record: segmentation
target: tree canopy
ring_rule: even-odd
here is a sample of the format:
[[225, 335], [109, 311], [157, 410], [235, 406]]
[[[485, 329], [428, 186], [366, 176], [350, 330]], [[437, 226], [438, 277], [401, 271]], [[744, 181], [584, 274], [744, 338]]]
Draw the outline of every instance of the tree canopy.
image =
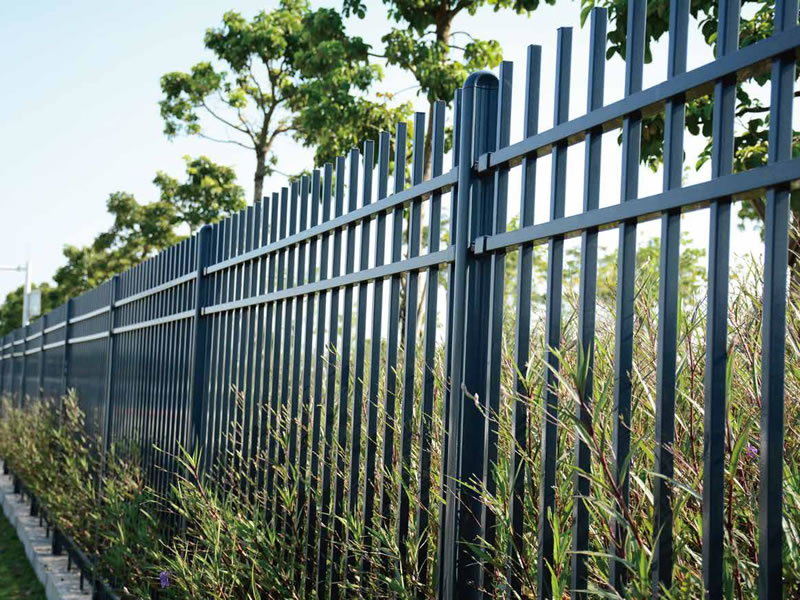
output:
[[[225, 12], [221, 26], [206, 30], [205, 47], [213, 53], [214, 61], [198, 62], [187, 72], [169, 72], [161, 78], [163, 98], [160, 104], [166, 135], [189, 134], [239, 146], [255, 152], [254, 201], [261, 200], [264, 180], [278, 163], [272, 146], [279, 135], [290, 134], [303, 145], [316, 147], [315, 160], [317, 164], [327, 161], [367, 138], [372, 138], [409, 112], [408, 104], [394, 110], [383, 103], [370, 102], [364, 95], [382, 75], [380, 67], [369, 62], [369, 47], [361, 38], [348, 36], [340, 13], [330, 8], [311, 9], [306, 0], [282, 0], [276, 10], [259, 12], [251, 21], [234, 11]], [[216, 136], [206, 125], [214, 122], [225, 132], [223, 137]]]
[[[4, 336], [22, 325], [23, 299], [23, 294], [24, 286], [21, 285], [8, 293], [4, 301], [0, 306], [0, 336]], [[41, 291], [42, 305], [42, 314], [46, 313], [61, 304], [59, 297], [56, 293], [55, 288], [47, 283], [42, 283], [31, 287]]]
[[[232, 168], [217, 164], [203, 156], [192, 158], [185, 156], [186, 178], [181, 182], [160, 170], [152, 181], [159, 191], [158, 200], [148, 203], [140, 203], [131, 193], [119, 191], [110, 194], [106, 203], [107, 212], [114, 218], [110, 227], [97, 235], [90, 245], [82, 246], [66, 245], [62, 251], [67, 263], [57, 269], [53, 277], [55, 287], [45, 283], [33, 286], [42, 290], [43, 312], [47, 312], [65, 301], [95, 287], [113, 276], [128, 269], [160, 251], [176, 243], [205, 223], [212, 223], [245, 206], [244, 191], [235, 181], [235, 174]], [[8, 294], [0, 309], [0, 335], [19, 327], [22, 322], [22, 286]]]
[[[499, 66], [502, 59], [502, 50], [498, 40], [482, 40], [465, 31], [452, 31], [453, 22], [460, 13], [474, 15], [481, 6], [489, 5], [495, 10], [510, 9], [520, 14], [528, 14], [539, 6], [541, 0], [382, 0], [388, 8], [389, 18], [396, 24], [382, 38], [385, 59], [389, 65], [397, 66], [411, 73], [419, 85], [419, 94], [424, 95], [429, 104], [428, 127], [425, 152], [425, 175], [430, 175], [432, 119], [433, 102], [442, 100], [450, 104], [457, 88], [461, 86], [472, 71]], [[343, 11], [345, 15], [354, 14], [362, 18], [366, 15], [367, 7], [365, 0], [343, 0]], [[555, 0], [544, 0], [549, 4], [554, 4]]]
[[[740, 172], [766, 164], [768, 148], [769, 107], [759, 100], [757, 91], [770, 83], [770, 71], [760, 71], [747, 80], [739, 82], [737, 86], [736, 124], [734, 144], [734, 172]], [[742, 0], [742, 14], [739, 24], [739, 46], [743, 48], [773, 35], [774, 4], [763, 0]], [[609, 12], [608, 56], [618, 55], [624, 59], [626, 50], [627, 0], [582, 0], [582, 20], [586, 19], [590, 11], [595, 5], [607, 7]], [[708, 140], [695, 165], [699, 170], [711, 157], [713, 97], [704, 96], [686, 103], [686, 126], [691, 135], [701, 135]], [[652, 62], [652, 47], [669, 29], [669, 0], [649, 0], [647, 8], [645, 62]], [[662, 113], [648, 119], [643, 128], [647, 133], [642, 140], [642, 161], [656, 169], [663, 159], [664, 118]], [[719, 8], [717, 0], [694, 0], [690, 5], [690, 13], [697, 21], [704, 40], [716, 53], [717, 27]], [[795, 231], [791, 234], [790, 265], [797, 269], [800, 249], [800, 236], [796, 230], [800, 220], [800, 192], [792, 193], [791, 206]], [[757, 222], [763, 227], [765, 197], [738, 204], [740, 223]], [[793, 131], [793, 156], [800, 156], [800, 132]]]

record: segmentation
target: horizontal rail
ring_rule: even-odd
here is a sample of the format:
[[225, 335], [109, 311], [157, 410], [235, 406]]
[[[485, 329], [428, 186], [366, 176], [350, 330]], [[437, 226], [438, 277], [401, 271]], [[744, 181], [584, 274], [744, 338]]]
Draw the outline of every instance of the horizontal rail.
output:
[[100, 308], [81, 315], [76, 316], [69, 319], [69, 323], [72, 324], [79, 323], [101, 315], [106, 313], [110, 311], [110, 306], [105, 306]]
[[344, 287], [414, 271], [422, 270], [434, 266], [453, 262], [455, 255], [454, 247], [450, 246], [444, 250], [376, 267], [359, 272], [355, 272], [329, 279], [249, 298], [224, 303], [203, 308], [203, 314], [206, 315], [238, 309], [325, 291], [332, 289]]
[[37, 332], [25, 338], [25, 341], [32, 341], [36, 339], [37, 339], [43, 335], [42, 332]]
[[675, 209], [698, 209], [714, 199], [725, 198], [741, 199], [744, 195], [770, 187], [789, 184], [800, 180], [800, 159], [793, 159], [739, 173], [719, 177], [709, 181], [606, 207], [492, 236], [484, 236], [475, 242], [475, 253], [493, 252], [525, 243], [541, 243], [557, 236], [567, 236], [591, 229], [608, 229], [626, 221], [642, 221], [654, 219], [664, 212]]
[[189, 310], [167, 316], [153, 319], [129, 325], [117, 327], [111, 331], [115, 335], [137, 330], [165, 324], [185, 319], [192, 318], [195, 314], [195, 310]]
[[44, 329], [44, 334], [50, 333], [64, 327], [66, 324], [66, 320], [61, 322], [53, 325]]
[[477, 171], [482, 173], [503, 165], [514, 166], [524, 157], [534, 155], [541, 156], [550, 152], [554, 143], [566, 142], [569, 146], [583, 141], [587, 132], [600, 130], [604, 132], [619, 128], [625, 116], [636, 113], [646, 117], [660, 110], [662, 105], [670, 98], [684, 96], [689, 100], [711, 92], [716, 81], [760, 64], [766, 69], [773, 58], [791, 51], [797, 51], [800, 47], [800, 25], [746, 47], [734, 53], [719, 58], [714, 61], [608, 105], [494, 152], [487, 153], [479, 157]]
[[24, 353], [26, 356], [34, 354], [40, 351], [42, 347], [38, 346], [37, 347], [25, 350]]
[[66, 342], [64, 340], [60, 340], [62, 341], [59, 341], [43, 345], [41, 349], [46, 351], [55, 348], [64, 346]]
[[197, 276], [196, 270], [149, 289], [118, 300], [114, 302], [114, 307], [120, 307], [135, 301], [140, 300], [167, 290], [182, 284], [195, 280]]
[[310, 240], [316, 237], [359, 222], [409, 202], [439, 191], [445, 192], [457, 182], [457, 171], [453, 169], [448, 172], [400, 192], [391, 195], [373, 204], [367, 205], [341, 216], [274, 243], [219, 262], [203, 269], [206, 275], [226, 269]]
[[67, 341], [70, 345], [75, 344], [84, 343], [106, 338], [108, 337], [108, 331], [104, 331], [99, 333], [71, 338]]

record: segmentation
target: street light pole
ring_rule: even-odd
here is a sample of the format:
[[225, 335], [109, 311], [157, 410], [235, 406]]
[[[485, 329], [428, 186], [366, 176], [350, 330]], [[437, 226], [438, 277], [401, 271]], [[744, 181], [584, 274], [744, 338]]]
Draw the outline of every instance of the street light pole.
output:
[[23, 326], [27, 326], [30, 321], [30, 304], [31, 282], [31, 276], [30, 261], [26, 261], [25, 266], [25, 279], [23, 301]]
[[13, 266], [4, 266], [0, 265], [0, 271], [10, 271], [25, 272], [25, 280], [23, 298], [23, 326], [28, 325], [30, 320], [30, 304], [31, 282], [31, 268], [30, 261], [26, 261], [25, 265]]

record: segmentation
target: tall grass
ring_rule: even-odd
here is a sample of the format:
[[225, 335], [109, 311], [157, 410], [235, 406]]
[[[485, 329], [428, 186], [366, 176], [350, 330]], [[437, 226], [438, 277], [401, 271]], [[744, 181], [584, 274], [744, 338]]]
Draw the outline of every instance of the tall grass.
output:
[[[125, 444], [114, 444], [104, 451], [102, 440], [87, 436], [82, 412], [75, 394], [71, 392], [58, 402], [41, 400], [28, 401], [23, 409], [4, 398], [0, 406], [0, 455], [12, 471], [36, 497], [54, 526], [71, 538], [92, 562], [92, 575], [100, 578], [117, 588], [123, 598], [146, 598], [153, 586], [155, 567], [151, 561], [158, 547], [158, 500], [145, 484], [135, 449]], [[103, 471], [102, 484], [99, 475]]]
[[[234, 414], [220, 452], [210, 457], [185, 449], [168, 464], [177, 464], [170, 493], [160, 498], [152, 489], [145, 494], [181, 526], [141, 553], [148, 558], [139, 575], [153, 585], [157, 573], [167, 573], [168, 585], [158, 593], [164, 598], [317, 598], [321, 596], [435, 598], [440, 516], [443, 504], [441, 475], [444, 401], [447, 390], [444, 349], [439, 347], [434, 365], [416, 364], [415, 398], [421, 397], [421, 372], [430, 371], [435, 376], [433, 414], [429, 422], [431, 461], [429, 472], [420, 472], [422, 409], [415, 401], [412, 422], [412, 453], [408, 465], [400, 465], [399, 400], [396, 414], [385, 414], [386, 348], [382, 348], [380, 397], [365, 399], [361, 421], [360, 465], [350, 465], [354, 399], [349, 398], [343, 448], [337, 443], [338, 399], [342, 383], [335, 348], [323, 367], [335, 385], [313, 398], [320, 421], [334, 426], [318, 447], [311, 445], [313, 422], [292, 418], [288, 407], [253, 401], [244, 390], [231, 390]], [[547, 515], [555, 533], [554, 562], [546, 567], [555, 598], [570, 598], [571, 533], [577, 476], [589, 478], [592, 492], [584, 500], [591, 517], [587, 552], [589, 597], [619, 597], [606, 583], [612, 553], [627, 572], [626, 598], [652, 597], [650, 566], [658, 533], [653, 528], [658, 267], [657, 241], [640, 250], [636, 287], [631, 452], [626, 462], [631, 484], [629, 504], [622, 505], [613, 468], [614, 316], [613, 257], [601, 264], [595, 347], [591, 350], [593, 390], [588, 404], [589, 354], [577, 345], [577, 277], [567, 268], [563, 326], [556, 377], [559, 406], [555, 511]], [[500, 407], [486, 417], [497, 426], [499, 450], [491, 487], [480, 481], [459, 482], [475, 491], [496, 519], [494, 542], [473, 544], [473, 552], [488, 574], [486, 592], [489, 597], [507, 597], [510, 577], [522, 581], [522, 598], [536, 597], [540, 483], [544, 336], [541, 297], [534, 294], [530, 365], [514, 365], [514, 254], [507, 257], [507, 295]], [[763, 279], [759, 265], [753, 259], [741, 265], [731, 278], [725, 455], [725, 531], [724, 574], [727, 599], [756, 597], [758, 582], [758, 496], [761, 369], [760, 348]], [[675, 561], [672, 587], [660, 591], [666, 598], [696, 598], [702, 596], [702, 518], [705, 327], [705, 283], [699, 251], [690, 249], [682, 256], [673, 480], [671, 480]], [[800, 396], [800, 308], [794, 295], [788, 309], [784, 466], [784, 596], [800, 598], [800, 407], [792, 400]], [[23, 443], [48, 447], [60, 425], [49, 416], [53, 407], [35, 405], [25, 417], [21, 411], [0, 424], [0, 454], [10, 459], [24, 452]], [[509, 462], [516, 445], [512, 430], [513, 404], [526, 407], [529, 435], [522, 455], [525, 478], [524, 543], [518, 552], [510, 543], [510, 498], [513, 479]], [[255, 407], [265, 412], [277, 446], [272, 450], [254, 443], [246, 425], [260, 420], [244, 417]], [[321, 483], [326, 468], [332, 485], [339, 479], [345, 499], [356, 493], [355, 510], [335, 510]], [[29, 483], [56, 465], [52, 456], [37, 464], [11, 466]], [[88, 489], [71, 504], [58, 507], [65, 524], [98, 494]], [[371, 520], [364, 513], [363, 490], [370, 486], [386, 497]], [[408, 495], [411, 514], [406, 541], [399, 540], [399, 494]], [[591, 472], [577, 472], [573, 453], [579, 440], [591, 451]], [[361, 466], [369, 442], [377, 447], [377, 473], [369, 482]], [[288, 464], [291, 443], [307, 444], [307, 462]], [[433, 495], [427, 507], [418, 503], [419, 484], [429, 476]], [[366, 417], [373, 401], [377, 412], [377, 437], [369, 440]], [[62, 441], [60, 452], [85, 457], [81, 450]], [[350, 490], [350, 466], [359, 469], [356, 490]], [[590, 422], [575, 416], [582, 403], [591, 412]], [[526, 394], [515, 393], [517, 376], [524, 378]], [[387, 457], [381, 451], [386, 435], [392, 436]], [[318, 545], [323, 528], [328, 542], [320, 554]], [[274, 495], [267, 495], [265, 480], [275, 484]], [[479, 390], [468, 394], [481, 407]], [[121, 588], [131, 579], [123, 576], [116, 580]], [[12, 442], [15, 437], [41, 441]], [[621, 540], [612, 522], [625, 534]]]
[[[398, 433], [382, 425], [397, 423], [400, 415], [383, 415], [384, 397], [378, 398], [378, 449], [387, 433], [394, 436], [390, 468], [376, 473], [375, 490], [386, 490], [391, 507], [387, 519], [376, 518], [367, 528], [361, 500], [354, 511], [331, 515], [333, 505], [323, 506], [320, 478], [310, 478], [307, 464], [275, 464], [274, 457], [258, 456], [256, 469], [232, 471], [223, 465], [241, 464], [245, 457], [219, 462], [207, 479], [193, 466], [199, 457], [183, 457], [197, 481], [183, 480], [180, 496], [191, 495], [182, 512], [201, 540], [216, 517], [229, 524], [243, 518], [239, 532], [246, 547], [261, 539], [237, 567], [257, 577], [219, 587], [220, 597], [316, 597], [334, 590], [360, 597], [379, 597], [389, 592], [401, 598], [435, 598], [439, 517], [443, 501], [440, 482], [443, 401], [446, 385], [442, 348], [432, 369], [436, 377], [431, 443], [431, 473], [419, 473], [421, 408], [414, 405], [412, 453], [407, 485], [401, 483]], [[579, 475], [590, 478], [592, 494], [584, 499], [591, 515], [588, 560], [590, 597], [618, 597], [606, 584], [612, 548], [628, 574], [625, 598], [652, 596], [650, 567], [658, 532], [653, 530], [654, 439], [656, 382], [658, 259], [656, 240], [640, 250], [638, 266], [631, 453], [627, 462], [631, 485], [629, 505], [621, 506], [613, 466], [613, 405], [614, 293], [602, 283], [599, 293], [590, 423], [581, 423], [575, 416], [578, 405], [585, 402], [588, 358], [577, 346], [575, 285], [566, 285], [564, 328], [558, 356], [559, 432], [555, 513], [548, 516], [556, 533], [554, 563], [547, 566], [555, 598], [570, 598], [571, 527], [575, 502], [574, 479]], [[495, 544], [476, 544], [472, 551], [491, 575], [488, 596], [505, 596], [512, 575], [523, 582], [523, 597], [535, 596], [540, 464], [541, 400], [544, 372], [542, 319], [534, 320], [530, 363], [521, 374], [512, 360], [513, 303], [508, 302], [500, 411], [485, 416], [497, 423], [500, 451], [493, 472], [494, 493], [480, 481], [460, 482], [474, 490], [496, 517]], [[757, 519], [760, 401], [761, 270], [752, 259], [732, 274], [727, 392], [725, 483], [725, 542], [724, 571], [727, 598], [749, 598], [757, 595], [758, 576]], [[703, 383], [705, 351], [705, 295], [701, 252], [691, 249], [682, 256], [674, 455], [675, 475], [671, 482], [675, 560], [673, 586], [661, 592], [668, 598], [695, 598], [702, 595]], [[796, 300], [790, 303], [787, 336], [785, 475], [785, 596], [800, 595], [800, 434], [800, 411], [790, 399], [800, 394], [800, 317]], [[526, 479], [525, 540], [521, 553], [511, 549], [509, 503], [512, 480], [508, 461], [515, 446], [510, 413], [516, 400], [525, 404], [529, 417], [524, 466]], [[331, 546], [339, 546], [342, 565], [330, 565], [330, 549], [318, 564], [316, 548], [308, 548], [304, 489], [320, 514], [327, 512]], [[241, 481], [242, 473], [274, 468], [277, 501], [241, 491], [259, 488], [256, 481]], [[176, 555], [191, 558], [170, 566], [176, 573], [175, 585], [210, 573], [185, 546]], [[351, 448], [338, 446], [334, 435], [327, 466], [347, 483]], [[398, 540], [398, 494], [409, 494], [411, 521], [405, 545]], [[592, 456], [591, 473], [577, 473], [573, 462], [577, 441], [585, 442]], [[435, 492], [429, 508], [418, 505], [419, 480], [430, 475]], [[280, 445], [289, 444], [289, 414], [285, 411], [273, 420], [283, 424]], [[513, 391], [517, 375], [525, 378], [527, 394], [519, 399]], [[428, 509], [427, 529], [419, 531], [413, 514]], [[319, 588], [306, 582], [321, 570], [325, 575]], [[508, 297], [513, 297], [514, 277], [507, 277]], [[616, 538], [613, 521], [626, 533], [623, 540]], [[260, 573], [259, 563], [281, 570]], [[338, 405], [334, 401], [334, 432], [338, 427]], [[238, 453], [237, 443], [229, 443], [228, 453]], [[259, 533], [252, 540], [247, 533], [252, 525]], [[321, 448], [311, 448], [320, 459], [326, 455]], [[325, 422], [325, 390], [320, 418]], [[360, 444], [368, 443], [364, 428]], [[417, 372], [432, 368], [420, 363]], [[340, 356], [326, 368], [336, 368]], [[241, 406], [246, 395], [236, 393]], [[479, 394], [469, 394], [481, 406]]]

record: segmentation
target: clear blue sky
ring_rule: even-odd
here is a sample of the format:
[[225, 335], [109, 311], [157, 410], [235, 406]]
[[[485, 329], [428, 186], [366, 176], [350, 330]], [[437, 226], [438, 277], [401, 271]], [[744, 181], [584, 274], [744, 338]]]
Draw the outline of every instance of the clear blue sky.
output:
[[[35, 281], [47, 280], [63, 261], [61, 253], [64, 244], [84, 245], [110, 224], [104, 206], [109, 193], [120, 190], [134, 193], [139, 201], [155, 200], [155, 189], [151, 182], [158, 169], [180, 177], [183, 171], [182, 155], [206, 155], [215, 161], [235, 167], [249, 199], [252, 187], [253, 158], [247, 151], [194, 138], [166, 139], [158, 111], [160, 75], [171, 70], [187, 70], [196, 62], [209, 58], [201, 43], [206, 27], [217, 25], [226, 10], [235, 9], [249, 16], [276, 3], [245, 0], [168, 1], [142, 0], [135, 2], [28, 0], [0, 4], [0, 58], [5, 85], [0, 100], [0, 265], [33, 261]], [[579, 29], [579, 2], [560, 0], [555, 8], [543, 5], [531, 18], [484, 9], [457, 22], [454, 28], [501, 41], [506, 58], [517, 63], [512, 140], [520, 139], [525, 48], [530, 42], [543, 45], [541, 129], [551, 125], [556, 31], [559, 26], [575, 26], [571, 117], [585, 113], [588, 29]], [[389, 28], [383, 4], [370, 0], [367, 20], [350, 20], [350, 31], [365, 38], [379, 52], [380, 38]], [[279, 144], [280, 169], [292, 173], [310, 165], [310, 152], [285, 139]], [[622, 96], [623, 62], [615, 58], [608, 67], [605, 100], [610, 103]], [[665, 79], [667, 45], [660, 43], [653, 64], [646, 66], [646, 86]], [[381, 89], [396, 92], [414, 84], [409, 74], [388, 69]], [[713, 58], [701, 40], [692, 38], [690, 69]], [[612, 137], [606, 145], [603, 170], [618, 169], [618, 148]], [[707, 236], [707, 219], [690, 217], [685, 225], [697, 239]], [[0, 273], [0, 298], [22, 282], [16, 274]], [[579, 206], [582, 178], [570, 178], [569, 202], [572, 212]], [[642, 181], [642, 194], [660, 191], [661, 175], [647, 174]], [[618, 201], [618, 183], [610, 177], [604, 204]], [[582, 167], [582, 148], [576, 147], [569, 158], [574, 168]], [[269, 192], [284, 183], [277, 175], [264, 186]], [[399, 95], [425, 107], [411, 90]], [[689, 181], [708, 177], [702, 174], [688, 174]], [[688, 141], [689, 148], [699, 148], [699, 141]], [[546, 201], [537, 204], [546, 213]], [[339, 1], [322, 4], [339, 7]]]

